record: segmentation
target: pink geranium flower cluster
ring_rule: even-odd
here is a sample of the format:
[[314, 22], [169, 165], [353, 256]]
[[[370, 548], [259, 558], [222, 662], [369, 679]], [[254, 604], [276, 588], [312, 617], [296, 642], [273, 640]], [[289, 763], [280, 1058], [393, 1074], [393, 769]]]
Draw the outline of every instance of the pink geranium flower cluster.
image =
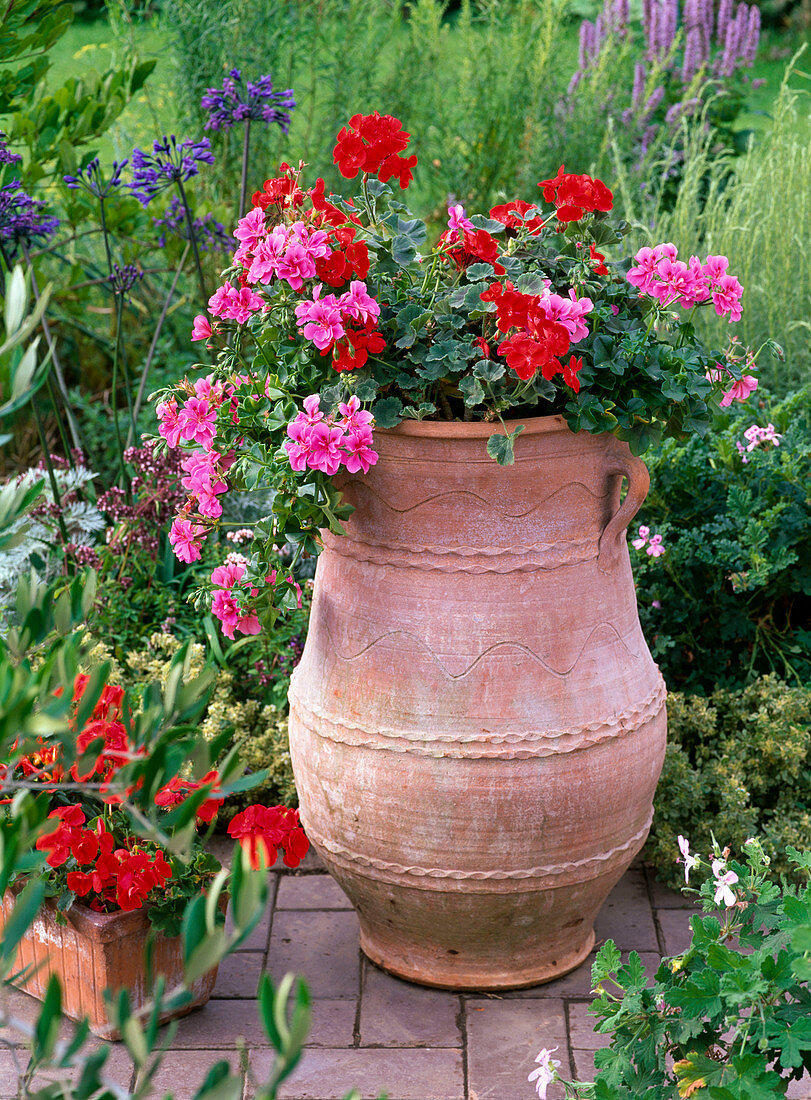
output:
[[775, 446], [779, 446], [783, 434], [777, 434], [774, 424], [770, 423], [765, 428], [754, 424], [744, 431], [744, 437], [747, 441], [746, 446], [737, 441], [736, 446], [744, 464], [749, 462], [747, 454], [763, 444], [771, 443]]
[[635, 549], [641, 549], [647, 546], [646, 553], [650, 556], [656, 558], [665, 553], [665, 548], [662, 544], [664, 538], [659, 534], [650, 535], [650, 530], [646, 525], [639, 526], [638, 537], [631, 542]]
[[332, 293], [321, 296], [322, 284], [318, 284], [314, 289], [312, 299], [301, 302], [295, 308], [297, 324], [303, 335], [325, 354], [339, 341], [347, 335], [347, 329], [353, 322], [372, 327], [380, 316], [380, 307], [376, 300], [369, 295], [365, 282], [355, 280], [350, 283], [350, 289], [338, 297]]
[[[228, 281], [209, 298], [208, 307], [209, 311], [212, 316], [228, 320], [233, 320], [242, 325], [255, 313], [262, 309], [265, 303], [262, 297], [246, 286], [242, 287], [238, 290]], [[198, 332], [200, 327], [196, 320]]]
[[274, 278], [286, 281], [293, 290], [300, 290], [305, 280], [316, 277], [316, 260], [329, 258], [331, 252], [326, 231], [314, 228], [299, 220], [288, 226], [279, 224], [269, 231], [265, 223], [265, 212], [256, 206], [240, 221], [234, 234], [241, 243], [234, 255], [234, 261], [243, 265], [247, 283], [267, 285]]
[[185, 475], [181, 479], [181, 485], [188, 491], [189, 499], [170, 529], [169, 540], [177, 557], [187, 563], [199, 560], [201, 547], [206, 535], [206, 527], [192, 518], [218, 519], [223, 513], [219, 497], [229, 489], [224, 476], [236, 457], [232, 454], [224, 455], [213, 449], [216, 436], [216, 423], [219, 409], [226, 403], [233, 407], [235, 389], [233, 385], [224, 383], [211, 375], [194, 382], [194, 393], [180, 407], [174, 396], [156, 406], [156, 411], [160, 422], [159, 433], [173, 449], [184, 443], [197, 443], [202, 450], [188, 450], [179, 462]]
[[248, 635], [258, 634], [261, 628], [255, 611], [243, 610], [244, 599], [255, 597], [258, 593], [258, 589], [243, 581], [247, 571], [247, 561], [242, 555], [235, 553], [228, 553], [224, 564], [214, 569], [211, 575], [212, 582], [215, 586], [211, 607], [212, 613], [221, 621], [223, 633], [232, 640], [237, 632]]
[[304, 408], [287, 427], [288, 440], [284, 443], [293, 470], [316, 469], [331, 475], [336, 473], [343, 465], [349, 473], [366, 472], [378, 462], [378, 455], [373, 448], [372, 414], [361, 409], [359, 399], [353, 395], [348, 402], [339, 404], [340, 417], [326, 416], [320, 409], [320, 397], [312, 394], [304, 400]]
[[730, 322], [741, 320], [741, 303], [743, 288], [738, 279], [728, 273], [728, 261], [727, 257], [708, 255], [703, 265], [697, 256], [691, 256], [687, 263], [678, 259], [678, 249], [671, 243], [663, 243], [652, 248], [645, 246], [634, 255], [637, 265], [628, 271], [627, 280], [643, 294], [657, 299], [663, 307], [678, 304], [686, 310], [711, 299], [717, 314], [722, 317], [727, 316]]

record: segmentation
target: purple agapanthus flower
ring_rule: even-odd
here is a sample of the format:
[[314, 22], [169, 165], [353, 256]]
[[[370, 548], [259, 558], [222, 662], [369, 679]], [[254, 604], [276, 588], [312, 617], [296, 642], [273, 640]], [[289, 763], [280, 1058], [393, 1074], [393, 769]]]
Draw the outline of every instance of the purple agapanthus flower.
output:
[[278, 124], [285, 134], [290, 130], [290, 112], [296, 105], [292, 89], [274, 93], [270, 75], [262, 75], [255, 81], [243, 81], [241, 70], [233, 68], [225, 78], [221, 88], [208, 88], [201, 101], [201, 107], [210, 113], [204, 128], [208, 130], [227, 130], [241, 122], [248, 121], [263, 121], [267, 124]]
[[112, 271], [109, 278], [114, 293], [126, 297], [131, 289], [135, 285], [144, 277], [143, 272], [135, 264], [126, 264], [121, 266], [114, 262], [112, 266]]
[[58, 218], [42, 216], [46, 204], [33, 198], [24, 191], [19, 181], [14, 181], [0, 188], [0, 241], [11, 256], [21, 247], [29, 247], [35, 243], [42, 243], [56, 231], [60, 223]]
[[8, 150], [8, 136], [0, 129], [0, 165], [9, 165], [21, 163], [22, 159], [21, 155], [12, 153]]
[[[233, 239], [227, 232], [223, 224], [217, 221], [210, 212], [201, 217], [192, 219], [193, 230], [198, 247], [202, 251], [227, 251], [233, 247]], [[188, 228], [182, 203], [177, 196], [172, 196], [163, 216], [153, 218], [153, 225], [161, 232], [157, 243], [162, 248], [166, 246], [168, 234], [175, 234], [184, 240], [188, 240]]]
[[99, 158], [95, 157], [75, 176], [67, 175], [62, 178], [70, 189], [83, 189], [97, 198], [106, 198], [122, 185], [122, 171], [129, 162], [126, 158], [122, 162], [114, 161], [111, 176], [106, 180], [101, 171]]
[[134, 149], [131, 160], [133, 179], [129, 186], [133, 193], [144, 206], [164, 190], [176, 183], [186, 181], [198, 173], [198, 163], [214, 164], [214, 158], [209, 139], [204, 138], [196, 142], [191, 140], [178, 143], [175, 135], [154, 141], [152, 153], [147, 153], [138, 148]]

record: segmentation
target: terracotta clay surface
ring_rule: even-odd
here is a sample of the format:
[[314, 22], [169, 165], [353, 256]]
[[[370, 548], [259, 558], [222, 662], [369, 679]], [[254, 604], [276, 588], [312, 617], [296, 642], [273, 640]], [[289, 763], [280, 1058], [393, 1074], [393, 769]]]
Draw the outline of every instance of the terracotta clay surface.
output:
[[[144, 910], [106, 914], [76, 904], [66, 913], [66, 923], [57, 923], [53, 902], [46, 902], [19, 945], [15, 970], [32, 967], [30, 974], [12, 984], [41, 1000], [45, 995], [50, 975], [54, 972], [61, 980], [63, 1012], [73, 1020], [88, 1016], [92, 1033], [106, 1039], [118, 1039], [120, 1035], [109, 1019], [103, 996], [104, 990], [127, 990], [134, 1011], [149, 1001], [150, 989], [145, 959], [145, 947], [150, 925]], [[167, 992], [179, 984], [183, 974], [182, 940], [157, 934], [154, 939], [153, 960], [154, 972], [165, 976]], [[193, 1000], [179, 1011], [162, 1016], [162, 1021], [184, 1015], [209, 1001], [218, 973], [216, 967], [192, 985]], [[0, 903], [0, 924], [4, 925], [11, 915], [15, 899], [9, 891]]]
[[[304, 826], [315, 847], [358, 911], [363, 949], [371, 959], [397, 975], [429, 985], [460, 989], [495, 989], [534, 985], [569, 971], [590, 953], [598, 909], [645, 841], [665, 746], [665, 687], [640, 631], [625, 531], [648, 491], [648, 470], [612, 435], [572, 434], [560, 416], [527, 420], [512, 467], [499, 467], [485, 452], [490, 424], [412, 423], [375, 434], [381, 461], [366, 475], [348, 476], [343, 489], [355, 509], [343, 538], [325, 533], [306, 648], [291, 683], [291, 749]], [[622, 478], [628, 478], [628, 493], [620, 503]]]

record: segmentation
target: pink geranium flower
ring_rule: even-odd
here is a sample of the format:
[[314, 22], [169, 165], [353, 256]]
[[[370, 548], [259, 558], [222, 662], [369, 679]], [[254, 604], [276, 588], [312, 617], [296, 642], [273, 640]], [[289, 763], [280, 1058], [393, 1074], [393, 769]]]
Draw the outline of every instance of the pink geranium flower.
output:
[[730, 323], [739, 321], [742, 315], [742, 310], [740, 302], [743, 291], [743, 287], [736, 277], [729, 275], [722, 275], [713, 286], [712, 298], [715, 309], [719, 317], [728, 316]]
[[646, 553], [655, 558], [665, 553], [665, 549], [662, 543], [662, 536], [659, 534], [654, 534], [650, 540], [650, 544], [647, 548]]
[[638, 535], [639, 537], [633, 540], [632, 544], [635, 549], [642, 549], [647, 543], [648, 538], [650, 534], [650, 529], [645, 525], [639, 527]]
[[318, 284], [314, 291], [312, 300], [301, 302], [295, 308], [297, 323], [305, 338], [315, 344], [321, 351], [325, 351], [335, 342], [343, 338], [346, 334], [342, 321], [342, 311], [334, 295], [328, 294], [320, 298], [321, 284]]
[[343, 446], [345, 453], [344, 463], [348, 472], [355, 473], [362, 471], [367, 474], [370, 467], [377, 463], [379, 456], [372, 446], [373, 440], [372, 428], [367, 425], [356, 425], [346, 435], [343, 440]]
[[181, 438], [183, 424], [179, 419], [177, 401], [173, 396], [166, 401], [162, 402], [156, 406], [156, 414], [160, 421], [159, 434], [166, 440], [169, 447], [174, 448], [178, 446]]
[[191, 337], [191, 341], [196, 341], [208, 339], [212, 334], [212, 330], [208, 320], [204, 315], [200, 314], [195, 316], [193, 323], [193, 327]]
[[181, 438], [186, 441], [193, 441], [201, 445], [205, 450], [210, 450], [216, 435], [216, 409], [211, 408], [208, 402], [204, 399], [194, 397], [188, 399], [178, 413], [178, 419]]
[[729, 390], [724, 393], [720, 403], [720, 407], [728, 407], [734, 401], [742, 402], [747, 400], [750, 395], [758, 388], [758, 379], [750, 375], [745, 375], [739, 380], [735, 381]]
[[189, 520], [178, 517], [173, 521], [169, 535], [169, 541], [178, 559], [188, 564], [200, 559], [200, 551], [206, 530], [202, 525], [194, 524]]

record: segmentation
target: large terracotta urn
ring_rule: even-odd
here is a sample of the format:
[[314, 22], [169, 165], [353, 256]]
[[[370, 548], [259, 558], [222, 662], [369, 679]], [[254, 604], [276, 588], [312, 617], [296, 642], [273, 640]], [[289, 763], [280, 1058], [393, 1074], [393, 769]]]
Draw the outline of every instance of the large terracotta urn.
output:
[[579, 965], [594, 945], [593, 921], [606, 897], [644, 843], [652, 817], [652, 800], [666, 748], [665, 686], [640, 630], [626, 539], [627, 529], [650, 485], [646, 467], [614, 435], [573, 434], [560, 416], [526, 420], [512, 467], [499, 467], [485, 452], [493, 424], [413, 422], [375, 433], [380, 459], [367, 475], [348, 476], [343, 491], [354, 509], [343, 537], [323, 533], [308, 640], [290, 688], [290, 742], [303, 822], [310, 840], [357, 910], [363, 950], [374, 962], [405, 979], [451, 989], [503, 989], [548, 981]]

